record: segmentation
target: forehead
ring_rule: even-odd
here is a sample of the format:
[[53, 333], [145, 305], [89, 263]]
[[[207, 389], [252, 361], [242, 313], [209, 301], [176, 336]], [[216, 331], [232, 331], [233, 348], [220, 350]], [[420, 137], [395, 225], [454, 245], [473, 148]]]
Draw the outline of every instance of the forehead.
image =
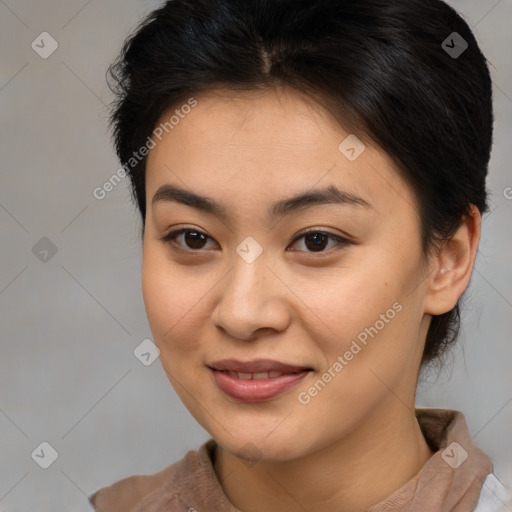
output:
[[[163, 133], [160, 140], [154, 138], [156, 146], [149, 152], [146, 169], [146, 189], [148, 205], [160, 185], [171, 183], [203, 195], [223, 197], [226, 203], [238, 201], [246, 205], [264, 198], [277, 199], [312, 188], [333, 184], [351, 193], [370, 198], [375, 207], [383, 213], [393, 207], [416, 208], [413, 194], [386, 153], [366, 139], [363, 146], [357, 147], [356, 159], [349, 159], [342, 150], [346, 145], [343, 141], [355, 142], [354, 135], [342, 127], [328, 112], [313, 101], [290, 87], [266, 92], [213, 90], [194, 96], [197, 103], [193, 108], [182, 111], [177, 124]], [[158, 125], [162, 125], [174, 114], [180, 114], [180, 105], [175, 106], [162, 114]]]

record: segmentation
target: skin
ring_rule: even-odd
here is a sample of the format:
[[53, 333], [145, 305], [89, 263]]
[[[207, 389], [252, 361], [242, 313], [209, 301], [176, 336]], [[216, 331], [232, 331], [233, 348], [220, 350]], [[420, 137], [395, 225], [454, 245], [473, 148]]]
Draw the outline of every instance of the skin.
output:
[[[146, 174], [147, 211], [143, 253], [142, 284], [147, 315], [164, 370], [187, 409], [218, 443], [214, 467], [225, 494], [243, 512], [333, 511], [357, 512], [380, 501], [410, 480], [433, 454], [424, 439], [414, 414], [416, 386], [425, 339], [432, 314], [440, 314], [453, 308], [469, 282], [480, 235], [480, 215], [475, 207], [449, 243], [438, 254], [422, 259], [417, 199], [402, 179], [388, 155], [367, 140], [363, 154], [351, 163], [337, 148], [349, 134], [326, 111], [294, 90], [285, 88], [265, 93], [213, 91], [197, 96], [198, 105], [149, 152]], [[296, 387], [267, 402], [242, 403], [221, 392], [206, 364], [225, 358], [248, 360], [263, 358], [314, 368]], [[331, 184], [364, 198], [373, 208], [333, 204], [318, 205], [276, 220], [268, 220], [266, 210], [273, 202]], [[356, 336], [374, 323], [397, 302], [403, 307], [307, 405], [298, 400], [351, 345]], [[176, 202], [160, 201], [150, 205], [156, 190], [166, 182], [209, 197], [226, 206], [226, 220]], [[318, 252], [307, 238], [294, 239], [306, 228], [347, 238], [351, 243], [340, 245], [330, 238]], [[182, 226], [209, 236], [191, 247], [183, 235], [176, 237], [174, 245], [159, 238]], [[250, 265], [235, 250], [250, 235], [264, 250]]]

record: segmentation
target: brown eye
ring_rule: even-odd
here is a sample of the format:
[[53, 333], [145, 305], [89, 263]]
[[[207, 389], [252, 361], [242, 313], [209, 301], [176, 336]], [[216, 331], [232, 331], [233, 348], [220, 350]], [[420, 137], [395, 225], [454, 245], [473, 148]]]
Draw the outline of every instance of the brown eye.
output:
[[[175, 230], [162, 237], [161, 240], [167, 243], [174, 244], [183, 250], [198, 251], [204, 248], [207, 241], [210, 237], [200, 231], [184, 228], [183, 229]], [[178, 243], [177, 239], [181, 237], [184, 243]]]
[[188, 247], [195, 249], [202, 249], [206, 241], [206, 236], [200, 233], [192, 231], [188, 231], [184, 233], [184, 240]]
[[336, 242], [335, 246], [339, 246], [343, 247], [351, 243], [348, 240], [330, 233], [315, 230], [311, 230], [303, 233], [294, 240], [293, 244], [304, 238], [303, 244], [305, 248], [305, 252], [317, 253], [330, 252], [325, 250], [328, 245], [330, 240]]
[[318, 251], [322, 251], [327, 245], [329, 240], [329, 236], [323, 233], [312, 233], [314, 234], [309, 234], [305, 236], [305, 244], [307, 248], [315, 252]]

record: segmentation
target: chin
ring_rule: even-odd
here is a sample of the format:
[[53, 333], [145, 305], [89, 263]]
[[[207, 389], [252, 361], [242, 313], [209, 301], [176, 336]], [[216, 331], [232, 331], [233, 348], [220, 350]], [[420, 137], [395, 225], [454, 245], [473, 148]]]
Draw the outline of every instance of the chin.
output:
[[[251, 463], [264, 462], [269, 463], [286, 462], [305, 455], [306, 447], [303, 436], [295, 435], [290, 432], [289, 428], [283, 428], [281, 432], [278, 432], [279, 428], [273, 431], [274, 427], [262, 430], [262, 427], [248, 428], [246, 426], [234, 427], [232, 423], [227, 430], [217, 427], [209, 431], [210, 435], [214, 438], [217, 444], [232, 455]], [[269, 435], [262, 435], [262, 431], [272, 433]]]

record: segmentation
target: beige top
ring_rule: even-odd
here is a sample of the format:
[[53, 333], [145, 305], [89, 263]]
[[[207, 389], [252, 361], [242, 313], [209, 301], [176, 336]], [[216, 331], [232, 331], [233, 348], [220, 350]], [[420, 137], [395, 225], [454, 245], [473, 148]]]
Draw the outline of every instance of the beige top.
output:
[[[382, 501], [370, 507], [366, 512], [412, 512], [469, 512], [478, 509], [486, 512], [503, 509], [490, 507], [479, 500], [487, 476], [493, 472], [493, 466], [488, 456], [473, 444], [464, 415], [458, 411], [439, 409], [416, 409], [416, 416], [426, 441], [435, 453], [414, 477]], [[89, 499], [96, 512], [161, 512], [166, 511], [195, 512], [240, 512], [228, 500], [217, 478], [212, 463], [216, 442], [211, 438], [197, 450], [191, 450], [179, 461], [152, 475], [135, 475], [118, 481], [95, 492]]]

